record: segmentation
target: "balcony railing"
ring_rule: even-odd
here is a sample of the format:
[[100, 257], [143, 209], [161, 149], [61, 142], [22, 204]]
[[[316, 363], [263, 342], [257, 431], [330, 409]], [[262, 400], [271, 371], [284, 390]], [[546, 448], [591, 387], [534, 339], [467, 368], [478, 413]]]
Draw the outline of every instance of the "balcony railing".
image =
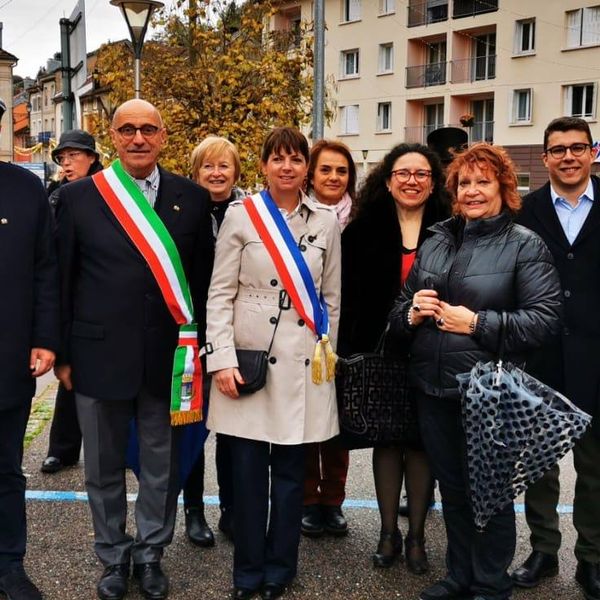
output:
[[484, 56], [461, 60], [455, 60], [451, 61], [451, 70], [450, 79], [451, 83], [461, 83], [494, 79], [495, 77], [496, 55]]
[[448, 19], [448, 0], [419, 0], [410, 3], [408, 7], [408, 26], [410, 27], [439, 22], [444, 21]]
[[43, 131], [38, 133], [38, 143], [48, 144], [52, 136], [52, 132], [50, 131]]
[[417, 126], [409, 127], [405, 127], [404, 141], [407, 143], [417, 143], [426, 144], [427, 140], [427, 136], [434, 130], [446, 126], [443, 124], [432, 124], [430, 125]]
[[453, 18], [460, 18], [469, 16], [473, 16], [484, 13], [492, 12], [498, 10], [498, 0], [454, 0], [453, 5]]
[[446, 62], [437, 62], [435, 63], [406, 67], [406, 88], [424, 87], [446, 84]]

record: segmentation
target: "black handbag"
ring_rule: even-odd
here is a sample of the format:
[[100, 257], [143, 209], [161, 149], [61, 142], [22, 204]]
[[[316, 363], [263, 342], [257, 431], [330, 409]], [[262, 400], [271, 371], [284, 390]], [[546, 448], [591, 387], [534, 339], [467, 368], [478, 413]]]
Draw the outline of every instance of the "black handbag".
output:
[[263, 388], [266, 382], [266, 376], [269, 353], [267, 351], [243, 349], [236, 349], [236, 354], [238, 362], [238, 369], [245, 383], [243, 384], [237, 384], [237, 389], [240, 394], [251, 394]]
[[408, 384], [408, 362], [406, 358], [386, 356], [383, 351], [387, 327], [374, 352], [354, 354], [347, 358], [338, 360], [338, 374], [336, 378], [336, 384], [341, 441], [347, 448], [363, 448], [386, 445], [419, 443], [419, 434], [415, 403]]
[[240, 349], [236, 349], [236, 354], [238, 362], [238, 369], [244, 381], [242, 384], [237, 383], [237, 389], [240, 394], [251, 394], [263, 388], [266, 382], [268, 360], [272, 347], [275, 335], [280, 319], [282, 310], [287, 310], [291, 306], [289, 298], [285, 290], [281, 290], [279, 298], [279, 312], [277, 316], [273, 333], [268, 350]]

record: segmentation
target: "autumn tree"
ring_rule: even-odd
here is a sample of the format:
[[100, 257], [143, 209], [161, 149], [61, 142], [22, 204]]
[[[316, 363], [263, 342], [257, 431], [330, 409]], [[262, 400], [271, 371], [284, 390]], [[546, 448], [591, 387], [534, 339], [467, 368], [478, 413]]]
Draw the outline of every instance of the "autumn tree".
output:
[[[189, 174], [189, 156], [193, 147], [209, 134], [225, 136], [238, 146], [243, 163], [242, 186], [254, 186], [258, 179], [258, 157], [261, 143], [270, 128], [277, 125], [307, 125], [310, 121], [312, 94], [312, 38], [305, 23], [301, 35], [293, 31], [269, 31], [269, 22], [275, 11], [269, 0], [250, 0], [243, 5], [180, 0], [173, 12], [159, 14], [160, 34], [145, 44], [142, 62], [142, 97], [156, 105], [162, 114], [170, 138], [160, 161], [166, 168], [182, 174]], [[133, 60], [128, 43], [107, 44], [100, 49], [95, 72], [98, 86], [110, 90], [104, 104], [108, 107], [105, 116], [96, 123], [96, 134], [107, 149], [113, 148], [107, 136], [111, 113], [120, 103], [133, 96]]]

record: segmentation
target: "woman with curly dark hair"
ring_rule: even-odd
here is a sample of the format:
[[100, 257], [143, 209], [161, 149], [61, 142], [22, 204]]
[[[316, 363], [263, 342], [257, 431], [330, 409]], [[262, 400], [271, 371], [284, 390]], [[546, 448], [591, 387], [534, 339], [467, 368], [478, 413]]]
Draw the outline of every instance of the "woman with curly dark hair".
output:
[[[450, 214], [444, 190], [442, 167], [436, 154], [425, 146], [418, 144], [399, 144], [390, 151], [368, 176], [359, 194], [357, 216], [345, 229], [342, 236], [342, 304], [338, 350], [341, 356], [374, 350], [385, 328], [389, 312], [412, 266], [417, 249], [429, 234], [427, 228]], [[409, 528], [405, 543], [408, 569], [419, 574], [426, 572], [428, 567], [424, 543], [424, 524], [432, 492], [432, 480], [426, 456], [419, 439], [410, 444], [375, 447], [373, 453], [373, 467], [376, 491], [381, 520], [381, 534], [373, 560], [375, 567], [390, 567], [402, 551], [403, 541], [398, 525], [398, 507], [403, 478], [407, 489], [409, 512]], [[399, 347], [393, 350], [404, 354], [406, 349]]]
[[410, 379], [415, 388], [421, 434], [435, 477], [439, 482], [447, 537], [447, 577], [421, 592], [420, 600], [452, 599], [467, 596], [479, 600], [507, 600], [511, 597], [512, 583], [507, 571], [514, 555], [516, 535], [514, 509], [511, 503], [491, 518], [484, 531], [476, 530], [471, 506], [460, 395], [456, 375], [470, 371], [477, 361], [489, 362], [496, 359], [502, 330], [502, 313], [507, 315], [503, 334], [505, 361], [521, 364], [526, 352], [540, 345], [558, 329], [561, 293], [557, 273], [551, 256], [543, 241], [533, 232], [512, 222], [520, 206], [515, 168], [507, 153], [501, 147], [480, 143], [457, 155], [448, 169], [447, 186], [453, 198], [454, 217], [432, 227], [430, 236], [420, 249], [412, 270], [390, 316], [392, 338], [410, 342]]

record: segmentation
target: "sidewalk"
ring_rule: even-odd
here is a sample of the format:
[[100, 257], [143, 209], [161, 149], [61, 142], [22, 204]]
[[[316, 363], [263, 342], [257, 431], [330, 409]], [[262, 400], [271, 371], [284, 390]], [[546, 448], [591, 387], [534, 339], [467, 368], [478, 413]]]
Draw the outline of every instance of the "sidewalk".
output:
[[[370, 561], [379, 535], [379, 522], [372, 481], [370, 450], [352, 452], [345, 511], [350, 525], [350, 535], [341, 539], [326, 537], [319, 540], [301, 539], [299, 575], [285, 598], [292, 600], [412, 600], [418, 598], [419, 591], [444, 574], [445, 535], [440, 510], [434, 510], [428, 519], [426, 536], [431, 572], [420, 577], [409, 574], [402, 562], [387, 570], [374, 570]], [[84, 492], [82, 463], [54, 475], [45, 475], [38, 471], [47, 449], [49, 425], [32, 440], [25, 453], [24, 468], [28, 478], [28, 549], [26, 564], [28, 571], [48, 600], [94, 600], [95, 586], [102, 569], [93, 552], [93, 535], [88, 505], [77, 495], [69, 494], [70, 501], [59, 495], [40, 494], [45, 491]], [[232, 545], [216, 530], [218, 518], [216, 477], [214, 467], [214, 436], [210, 436], [207, 445], [205, 493], [207, 497], [207, 518], [216, 534], [216, 547], [209, 549], [199, 549], [190, 544], [185, 537], [182, 506], [180, 507], [173, 544], [165, 551], [164, 566], [171, 578], [171, 600], [227, 599], [231, 588]], [[570, 454], [564, 462], [562, 498], [566, 514], [561, 515], [563, 548], [560, 559], [560, 574], [531, 591], [515, 590], [515, 600], [576, 600], [583, 597], [573, 580], [576, 564], [573, 554], [574, 532], [568, 512], [572, 500], [573, 470]], [[41, 426], [40, 419], [48, 409], [42, 406], [50, 403], [54, 390], [51, 377], [37, 387], [40, 394], [34, 403], [33, 432]], [[518, 544], [515, 564], [522, 562], [529, 552], [528, 533], [523, 515], [517, 514]], [[128, 597], [137, 600], [142, 598], [133, 579]], [[129, 492], [136, 493], [136, 480], [130, 475]], [[129, 528], [133, 522], [133, 503], [129, 503]], [[406, 534], [406, 519], [400, 519], [400, 526]], [[31, 497], [47, 498], [38, 501]]]

